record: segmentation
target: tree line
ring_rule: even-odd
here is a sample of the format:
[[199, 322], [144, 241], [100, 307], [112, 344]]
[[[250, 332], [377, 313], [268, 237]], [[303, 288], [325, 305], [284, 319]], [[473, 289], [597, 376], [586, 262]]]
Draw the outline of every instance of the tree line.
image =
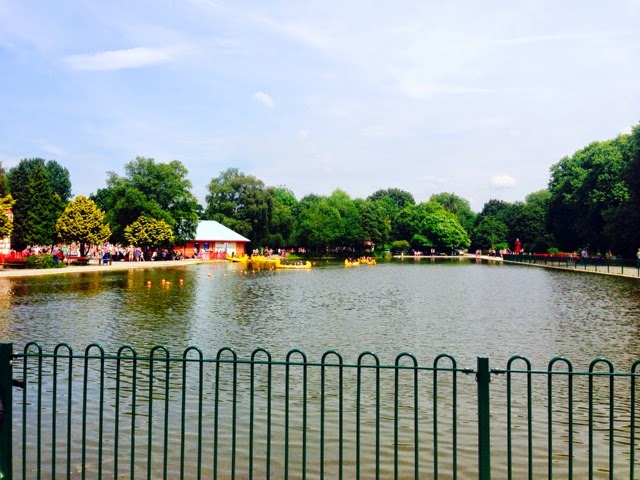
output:
[[73, 241], [85, 244], [107, 241], [151, 247], [181, 245], [194, 238], [199, 219], [216, 220], [251, 240], [253, 247], [283, 248], [302, 247], [311, 252], [359, 251], [372, 248], [408, 252], [434, 249], [447, 252], [453, 249], [509, 249], [519, 237], [526, 252], [589, 250], [594, 253], [612, 251], [617, 254], [631, 256], [640, 242], [640, 130], [639, 124], [631, 132], [610, 140], [594, 142], [551, 166], [548, 188], [527, 195], [524, 201], [510, 202], [492, 199], [485, 203], [480, 213], [472, 212], [469, 201], [453, 193], [437, 193], [425, 202], [416, 202], [412, 194], [397, 188], [381, 189], [364, 198], [352, 198], [339, 188], [327, 196], [311, 194], [299, 199], [286, 186], [269, 186], [254, 176], [229, 168], [209, 181], [205, 206], [200, 205], [193, 193], [187, 170], [179, 160], [161, 164], [150, 158], [139, 157], [124, 165], [124, 176], [108, 171], [105, 186], [88, 197], [71, 198], [69, 171], [54, 160], [25, 159], [7, 172], [0, 166], [0, 209], [14, 211], [12, 224], [4, 215], [0, 220], [0, 236], [11, 235], [12, 248], [21, 249], [29, 245]]

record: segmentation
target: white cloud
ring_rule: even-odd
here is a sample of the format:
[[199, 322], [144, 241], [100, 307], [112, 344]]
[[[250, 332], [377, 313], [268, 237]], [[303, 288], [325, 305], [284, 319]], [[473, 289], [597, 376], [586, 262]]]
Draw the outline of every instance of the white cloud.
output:
[[501, 175], [496, 175], [491, 178], [491, 185], [495, 187], [502, 188], [510, 188], [515, 186], [517, 182], [514, 177], [507, 175], [503, 174]]
[[303, 139], [307, 139], [309, 136], [309, 131], [305, 129], [300, 129], [298, 132], [298, 138]]
[[274, 108], [275, 104], [272, 97], [264, 92], [259, 91], [253, 94], [254, 98], [254, 99], [258, 101], [260, 103], [269, 108]]
[[136, 48], [99, 52], [91, 54], [70, 55], [64, 58], [65, 63], [75, 70], [102, 71], [139, 68], [160, 64], [167, 63], [174, 59], [179, 49], [175, 48], [156, 48], [138, 47]]

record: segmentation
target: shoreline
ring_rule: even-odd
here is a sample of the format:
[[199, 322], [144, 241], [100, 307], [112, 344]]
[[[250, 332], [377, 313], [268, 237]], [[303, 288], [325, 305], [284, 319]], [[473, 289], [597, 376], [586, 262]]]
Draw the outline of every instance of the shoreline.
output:
[[135, 262], [128, 262], [122, 261], [118, 262], [114, 262], [110, 265], [106, 265], [89, 263], [81, 266], [67, 266], [63, 268], [37, 269], [12, 269], [0, 268], [0, 278], [26, 277], [50, 275], [97, 272], [104, 272], [120, 270], [162, 269], [196, 265], [207, 263], [222, 262], [226, 260], [213, 260], [186, 259], [182, 260], [153, 261]]

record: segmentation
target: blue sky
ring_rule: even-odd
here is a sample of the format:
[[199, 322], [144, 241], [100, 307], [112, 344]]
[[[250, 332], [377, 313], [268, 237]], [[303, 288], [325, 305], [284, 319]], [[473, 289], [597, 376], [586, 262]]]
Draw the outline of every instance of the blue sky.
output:
[[340, 1], [277, 1], [156, 0], [93, 2], [67, 0], [63, 2], [0, 0], [0, 161], [7, 171], [25, 157], [53, 158], [70, 171], [74, 194], [89, 195], [105, 185], [107, 170], [122, 174], [124, 164], [140, 155], [162, 162], [178, 159], [188, 168], [195, 193], [203, 203], [208, 182], [230, 166], [261, 179], [268, 185], [289, 187], [298, 198], [310, 193], [328, 195], [338, 187], [354, 197], [365, 197], [381, 188], [402, 188], [421, 202], [438, 192], [453, 192], [469, 200], [477, 212], [488, 199], [523, 200], [527, 194], [546, 187], [551, 165], [592, 141], [612, 138], [640, 122], [640, 0], [501, 2], [407, 0], [402, 2]]

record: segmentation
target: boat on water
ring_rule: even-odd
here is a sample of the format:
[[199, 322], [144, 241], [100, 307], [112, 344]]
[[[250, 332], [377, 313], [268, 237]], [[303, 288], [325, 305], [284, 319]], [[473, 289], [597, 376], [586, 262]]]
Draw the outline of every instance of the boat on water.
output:
[[305, 263], [299, 264], [284, 264], [280, 262], [280, 258], [275, 260], [275, 265], [276, 269], [311, 269], [312, 265], [310, 261], [306, 261]]
[[360, 265], [359, 261], [355, 260], [356, 261], [350, 261], [349, 259], [345, 259], [344, 263], [345, 267], [353, 267], [358, 266]]
[[377, 263], [374, 257], [361, 257], [357, 260], [360, 264], [369, 265], [376, 265]]
[[237, 262], [246, 263], [249, 259], [248, 255], [245, 254], [241, 256], [233, 256], [228, 254], [225, 256], [226, 260], [233, 262]]

